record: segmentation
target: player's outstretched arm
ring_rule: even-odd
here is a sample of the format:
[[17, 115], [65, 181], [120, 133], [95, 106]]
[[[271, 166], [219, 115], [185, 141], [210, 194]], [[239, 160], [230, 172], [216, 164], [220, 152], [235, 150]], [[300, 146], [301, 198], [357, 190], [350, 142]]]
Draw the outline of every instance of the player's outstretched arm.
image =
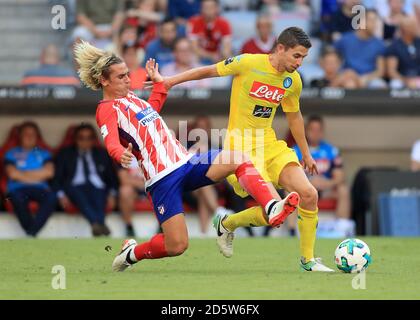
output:
[[[163, 78], [163, 82], [166, 89], [168, 90], [174, 86], [188, 81], [205, 79], [206, 78], [219, 77], [215, 63], [213, 65], [195, 68], [173, 76]], [[145, 88], [147, 89], [152, 87], [152, 81], [147, 81], [149, 82], [145, 82]]]
[[304, 168], [308, 170], [310, 174], [318, 174], [318, 170], [315, 162], [310, 153], [308, 145], [305, 134], [304, 121], [301, 112], [297, 111], [298, 112], [285, 112], [286, 116], [290, 130], [302, 154], [302, 159], [304, 164]]

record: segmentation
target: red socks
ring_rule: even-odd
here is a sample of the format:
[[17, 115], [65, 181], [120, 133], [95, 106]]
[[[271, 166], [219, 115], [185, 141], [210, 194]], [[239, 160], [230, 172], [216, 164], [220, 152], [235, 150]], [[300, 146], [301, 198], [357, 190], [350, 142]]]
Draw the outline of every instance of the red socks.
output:
[[240, 165], [236, 170], [235, 174], [240, 184], [246, 192], [256, 200], [261, 207], [266, 208], [266, 206], [273, 198], [271, 192], [266, 184], [264, 180], [259, 173], [252, 163], [253, 162], [248, 161]]
[[154, 236], [147, 242], [140, 244], [135, 247], [133, 251], [135, 257], [137, 261], [144, 259], [157, 259], [169, 256], [168, 255], [165, 248], [164, 235], [161, 233]]

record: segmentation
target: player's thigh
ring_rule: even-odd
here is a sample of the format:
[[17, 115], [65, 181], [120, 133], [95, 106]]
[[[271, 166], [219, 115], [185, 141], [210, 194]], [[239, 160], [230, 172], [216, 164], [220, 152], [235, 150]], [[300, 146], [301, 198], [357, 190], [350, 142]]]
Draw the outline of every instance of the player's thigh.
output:
[[225, 178], [229, 175], [235, 172], [235, 171], [239, 165], [247, 161], [249, 161], [249, 157], [243, 153], [239, 151], [226, 150], [222, 150], [217, 156], [211, 164], [206, 174], [208, 178], [216, 182], [221, 180]]
[[317, 202], [317, 191], [310, 182], [305, 173], [303, 168], [299, 165], [293, 162], [286, 165], [281, 172], [279, 178], [279, 184], [285, 188], [288, 192], [294, 191], [298, 192], [302, 199], [302, 200], [313, 201]]

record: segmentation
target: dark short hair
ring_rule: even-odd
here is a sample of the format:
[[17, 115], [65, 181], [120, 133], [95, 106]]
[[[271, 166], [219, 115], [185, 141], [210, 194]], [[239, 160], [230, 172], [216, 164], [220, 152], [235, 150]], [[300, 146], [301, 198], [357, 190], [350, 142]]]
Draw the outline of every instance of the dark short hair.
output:
[[281, 32], [281, 33], [277, 39], [276, 44], [276, 45], [281, 44], [287, 49], [296, 47], [296, 46], [300, 45], [308, 49], [312, 47], [309, 37], [301, 28], [295, 27], [290, 27]]
[[95, 128], [89, 123], [81, 123], [81, 124], [77, 126], [74, 130], [74, 138], [76, 139], [80, 132], [84, 130], [88, 130], [91, 131], [92, 134], [96, 139], [97, 135]]
[[324, 58], [328, 55], [333, 54], [337, 56], [341, 61], [342, 59], [342, 58], [338, 51], [333, 47], [331, 46], [327, 46], [321, 50], [320, 58]]
[[167, 17], [158, 24], [161, 26], [163, 26], [165, 24], [171, 23], [175, 25], [175, 26], [177, 25], [175, 20], [174, 19], [170, 17]]
[[312, 123], [314, 122], [318, 122], [323, 128], [324, 124], [324, 121], [322, 117], [318, 115], [311, 115], [307, 118], [306, 125], [307, 126], [308, 126]]
[[35, 130], [38, 138], [41, 136], [39, 127], [35, 122], [31, 121], [26, 121], [19, 125], [18, 130], [18, 136], [21, 137], [23, 131], [27, 128], [31, 128]]

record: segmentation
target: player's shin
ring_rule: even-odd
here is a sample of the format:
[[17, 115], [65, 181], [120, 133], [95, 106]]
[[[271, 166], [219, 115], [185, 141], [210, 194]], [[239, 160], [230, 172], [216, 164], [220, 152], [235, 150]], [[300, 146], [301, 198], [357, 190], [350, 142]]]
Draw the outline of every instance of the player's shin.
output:
[[300, 207], [298, 207], [298, 226], [300, 237], [300, 248], [301, 256], [307, 261], [314, 258], [314, 249], [316, 237], [316, 233], [318, 220], [318, 208], [314, 211], [307, 210]]
[[228, 215], [222, 222], [223, 226], [228, 230], [232, 232], [236, 229], [240, 227], [247, 227], [268, 226], [269, 224], [266, 218], [265, 219], [265, 214], [262, 208], [255, 206], [234, 214]]
[[165, 247], [164, 234], [161, 233], [154, 236], [147, 242], [142, 243], [137, 245], [131, 252], [129, 257], [132, 262], [136, 262], [145, 259], [157, 259], [169, 256]]
[[249, 161], [242, 164], [236, 169], [235, 174], [239, 182], [243, 189], [257, 201], [260, 206], [264, 208], [266, 212], [269, 212], [269, 207], [276, 201], [273, 196], [267, 184], [263, 178], [259, 173], [252, 163]]

